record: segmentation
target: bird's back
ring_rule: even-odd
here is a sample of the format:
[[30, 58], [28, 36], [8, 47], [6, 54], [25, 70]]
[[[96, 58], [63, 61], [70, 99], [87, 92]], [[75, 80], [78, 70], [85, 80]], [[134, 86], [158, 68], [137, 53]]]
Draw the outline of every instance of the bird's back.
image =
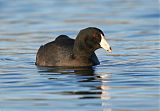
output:
[[36, 59], [36, 64], [42, 66], [56, 66], [65, 65], [69, 60], [72, 53], [73, 48], [74, 44], [74, 42], [75, 40], [68, 37], [69, 36], [63, 35], [58, 36], [55, 40], [55, 41], [50, 42], [40, 47], [37, 54]]

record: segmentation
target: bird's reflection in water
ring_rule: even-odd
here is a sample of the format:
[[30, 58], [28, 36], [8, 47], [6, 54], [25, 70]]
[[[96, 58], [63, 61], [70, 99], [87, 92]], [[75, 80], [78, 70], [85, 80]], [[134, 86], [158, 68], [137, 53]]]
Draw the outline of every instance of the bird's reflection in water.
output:
[[111, 106], [112, 105], [108, 102], [106, 101], [108, 101], [112, 98], [111, 97], [109, 94], [108, 90], [110, 89], [109, 85], [106, 84], [108, 77], [106, 73], [103, 75], [103, 73], [101, 77], [100, 75], [101, 81], [101, 89], [102, 93], [101, 91], [101, 97], [102, 103], [103, 111], [112, 111]]
[[94, 76], [94, 72], [95, 72], [93, 67], [37, 67], [39, 70], [39, 72], [46, 72], [47, 75], [47, 71], [49, 73], [53, 73], [53, 74], [57, 73], [62, 74], [76, 74], [84, 76]]
[[[110, 99], [110, 97], [108, 93], [109, 86], [106, 85], [106, 81], [108, 77], [109, 76], [104, 76], [108, 74], [106, 73], [102, 74], [104, 73], [99, 74], [95, 72], [95, 68], [93, 67], [38, 67], [40, 73], [44, 75], [44, 74], [48, 75], [46, 74], [52, 75], [47, 79], [52, 80], [58, 80], [53, 78], [56, 78], [51, 76], [53, 75], [54, 77], [57, 73], [59, 77], [67, 74], [68, 75], [74, 75], [74, 77], [70, 78], [66, 78], [66, 82], [69, 82], [76, 86], [77, 87], [72, 90], [73, 89], [66, 89], [62, 91], [59, 91], [58, 94], [63, 95], [68, 95], [72, 96], [77, 95], [78, 97], [78, 99], [90, 99], [88, 100], [95, 99], [100, 99], [99, 103], [96, 104], [97, 105], [102, 107], [103, 111], [111, 111], [110, 107], [111, 107], [109, 103], [106, 101]], [[62, 86], [60, 87], [64, 87], [66, 86]], [[55, 94], [54, 92], [53, 94]], [[95, 105], [95, 103], [93, 104]]]

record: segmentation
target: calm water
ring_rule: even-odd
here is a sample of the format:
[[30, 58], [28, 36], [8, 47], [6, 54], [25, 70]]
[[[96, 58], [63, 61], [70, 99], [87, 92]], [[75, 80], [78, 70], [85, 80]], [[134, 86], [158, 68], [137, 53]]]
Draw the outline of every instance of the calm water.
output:
[[[160, 63], [159, 20], [158, 0], [59, 0], [55, 1], [47, 0], [0, 0], [0, 111], [157, 111], [160, 109], [159, 86]], [[66, 34], [73, 38], [75, 38], [79, 30], [89, 26], [93, 26], [98, 27], [104, 31], [113, 50], [113, 54], [107, 54], [104, 50], [100, 49], [96, 51], [98, 57], [101, 62], [100, 65], [88, 68], [55, 68], [43, 68], [34, 66], [36, 52], [40, 45], [55, 39], [55, 37], [61, 34]]]

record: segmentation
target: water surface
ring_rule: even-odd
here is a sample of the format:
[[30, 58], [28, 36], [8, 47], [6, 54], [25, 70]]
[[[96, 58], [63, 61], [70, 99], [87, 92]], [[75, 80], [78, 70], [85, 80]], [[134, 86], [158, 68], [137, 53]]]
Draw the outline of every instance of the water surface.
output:
[[[156, 111], [160, 110], [159, 91], [160, 56], [159, 33], [159, 17], [158, 0], [80, 0], [59, 0], [55, 1], [47, 0], [33, 0], [26, 1], [18, 0], [14, 1], [0, 0], [0, 7], [0, 60], [0, 111], [81, 111]], [[91, 26], [98, 27], [104, 31], [108, 41], [111, 45], [113, 50], [113, 54], [108, 54], [102, 49], [97, 50], [96, 52], [101, 64], [97, 66], [84, 68], [71, 68], [59, 67], [49, 68], [37, 67], [34, 65], [36, 52], [40, 45], [55, 39], [59, 34], [66, 34], [74, 39], [81, 28], [85, 28]]]

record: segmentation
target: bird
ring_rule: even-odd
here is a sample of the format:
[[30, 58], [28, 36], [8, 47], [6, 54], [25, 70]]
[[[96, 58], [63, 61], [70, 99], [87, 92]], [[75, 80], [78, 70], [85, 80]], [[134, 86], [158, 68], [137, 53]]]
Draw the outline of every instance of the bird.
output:
[[35, 64], [38, 66], [51, 67], [58, 66], [71, 67], [75, 67], [92, 66], [99, 65], [100, 63], [97, 56], [96, 57], [95, 51], [100, 48], [102, 48], [109, 52], [112, 52], [112, 49], [107, 41], [103, 32], [103, 31], [98, 28], [94, 27], [88, 27], [81, 30], [80, 30], [76, 38], [74, 39], [71, 38], [66, 35], [59, 35], [55, 40], [45, 44], [41, 46], [40, 47], [37, 52], [36, 56], [36, 60]]

